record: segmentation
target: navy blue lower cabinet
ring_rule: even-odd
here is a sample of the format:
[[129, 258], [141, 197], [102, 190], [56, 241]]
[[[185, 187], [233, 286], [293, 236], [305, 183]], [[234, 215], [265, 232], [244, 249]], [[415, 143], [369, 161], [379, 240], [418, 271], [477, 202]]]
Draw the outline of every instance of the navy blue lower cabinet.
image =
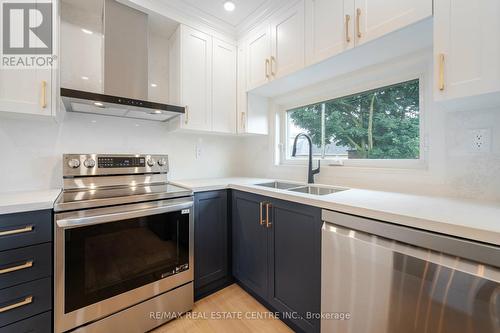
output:
[[0, 215], [0, 251], [8, 250], [40, 243], [51, 242], [52, 240], [52, 210], [41, 210], [39, 211], [26, 212], [10, 214], [4, 214]]
[[267, 298], [269, 287], [269, 267], [268, 263], [269, 247], [269, 236], [268, 229], [260, 221], [261, 213], [261, 203], [267, 201], [265, 197], [243, 192], [234, 191], [232, 197], [232, 212], [233, 274], [236, 279], [245, 287], [258, 296], [263, 299]]
[[280, 318], [296, 332], [320, 332], [321, 286], [321, 209], [253, 194], [235, 191], [232, 198], [233, 256], [233, 273], [239, 284], [272, 311], [280, 314]]
[[195, 244], [195, 268], [194, 272], [195, 276], [194, 284], [195, 290], [195, 299], [199, 299], [227, 286], [232, 280], [230, 269], [229, 242], [230, 237], [228, 219], [228, 194], [226, 190], [205, 192], [195, 194], [195, 228], [194, 232]]
[[52, 313], [53, 312], [49, 311], [9, 325], [0, 328], [0, 333], [48, 333], [52, 332]]
[[320, 314], [321, 304], [321, 212], [319, 208], [273, 199], [271, 203], [269, 218], [270, 245], [269, 260], [269, 275], [270, 287], [268, 301], [272, 307], [282, 314], [283, 319], [305, 332], [320, 332], [320, 320], [316, 317]]

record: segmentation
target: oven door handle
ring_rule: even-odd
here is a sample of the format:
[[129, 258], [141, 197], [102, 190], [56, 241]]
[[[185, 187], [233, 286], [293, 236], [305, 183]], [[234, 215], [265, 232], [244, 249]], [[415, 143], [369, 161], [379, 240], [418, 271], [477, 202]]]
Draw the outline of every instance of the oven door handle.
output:
[[125, 211], [123, 210], [111, 213], [92, 216], [84, 216], [72, 218], [64, 218], [56, 221], [58, 227], [62, 229], [67, 229], [101, 224], [123, 220], [160, 214], [193, 208], [193, 201], [185, 201], [178, 203], [151, 208], [147, 208]]

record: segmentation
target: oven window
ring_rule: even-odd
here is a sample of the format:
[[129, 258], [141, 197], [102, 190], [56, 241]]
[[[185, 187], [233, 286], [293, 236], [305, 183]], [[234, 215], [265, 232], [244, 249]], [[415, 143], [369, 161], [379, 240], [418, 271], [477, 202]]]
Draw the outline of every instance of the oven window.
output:
[[189, 214], [183, 214], [180, 211], [124, 220], [85, 227], [70, 229], [65, 231], [65, 312], [68, 313], [92, 304], [186, 270], [189, 268]]

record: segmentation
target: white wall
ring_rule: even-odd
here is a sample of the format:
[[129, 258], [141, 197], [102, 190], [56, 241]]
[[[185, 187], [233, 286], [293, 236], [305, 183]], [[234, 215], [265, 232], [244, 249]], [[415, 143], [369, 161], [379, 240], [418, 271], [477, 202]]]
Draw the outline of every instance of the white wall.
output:
[[[425, 166], [421, 168], [407, 169], [371, 167], [340, 167], [323, 165], [320, 174], [316, 176], [316, 182], [320, 183], [352, 187], [401, 192], [462, 197], [485, 200], [500, 200], [500, 134], [500, 108], [492, 110], [466, 110], [459, 112], [447, 112], [441, 105], [434, 103], [432, 97], [433, 81], [431, 67], [431, 56], [425, 52], [412, 59], [406, 58], [351, 74], [347, 77], [327, 82], [271, 100], [270, 121], [270, 135], [266, 137], [246, 137], [243, 142], [245, 154], [240, 163], [240, 168], [244, 173], [252, 176], [307, 181], [307, 169], [306, 165], [279, 165], [275, 163], [275, 149], [276, 145], [275, 116], [287, 103], [291, 104], [306, 100], [318, 101], [332, 91], [342, 87], [348, 90], [352, 87], [361, 87], [371, 80], [379, 80], [396, 73], [407, 73], [419, 68], [424, 68], [424, 92], [422, 110], [422, 116], [425, 122], [423, 135], [426, 139]], [[471, 139], [469, 129], [490, 128], [492, 136], [492, 147], [490, 152], [478, 154], [470, 151]]]
[[[60, 187], [62, 183], [62, 153], [139, 153], [168, 154], [170, 159], [170, 179], [216, 177], [238, 175], [234, 162], [240, 149], [240, 139], [235, 137], [230, 138], [223, 136], [190, 134], [175, 132], [168, 132], [165, 124], [112, 117], [96, 116], [81, 114], [67, 113], [63, 122], [59, 125], [53, 121], [29, 117], [21, 117], [17, 115], [0, 114], [0, 191], [34, 190]], [[200, 159], [195, 159], [195, 145], [202, 145], [202, 154]]]

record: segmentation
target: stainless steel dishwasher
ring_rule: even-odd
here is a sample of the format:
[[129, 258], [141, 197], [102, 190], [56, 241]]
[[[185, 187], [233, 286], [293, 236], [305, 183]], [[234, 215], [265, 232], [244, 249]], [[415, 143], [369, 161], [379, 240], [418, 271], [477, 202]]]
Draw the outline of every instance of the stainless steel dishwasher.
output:
[[322, 250], [322, 315], [321, 332], [366, 333], [500, 333], [500, 246], [485, 244], [397, 225], [329, 211], [323, 211]]

